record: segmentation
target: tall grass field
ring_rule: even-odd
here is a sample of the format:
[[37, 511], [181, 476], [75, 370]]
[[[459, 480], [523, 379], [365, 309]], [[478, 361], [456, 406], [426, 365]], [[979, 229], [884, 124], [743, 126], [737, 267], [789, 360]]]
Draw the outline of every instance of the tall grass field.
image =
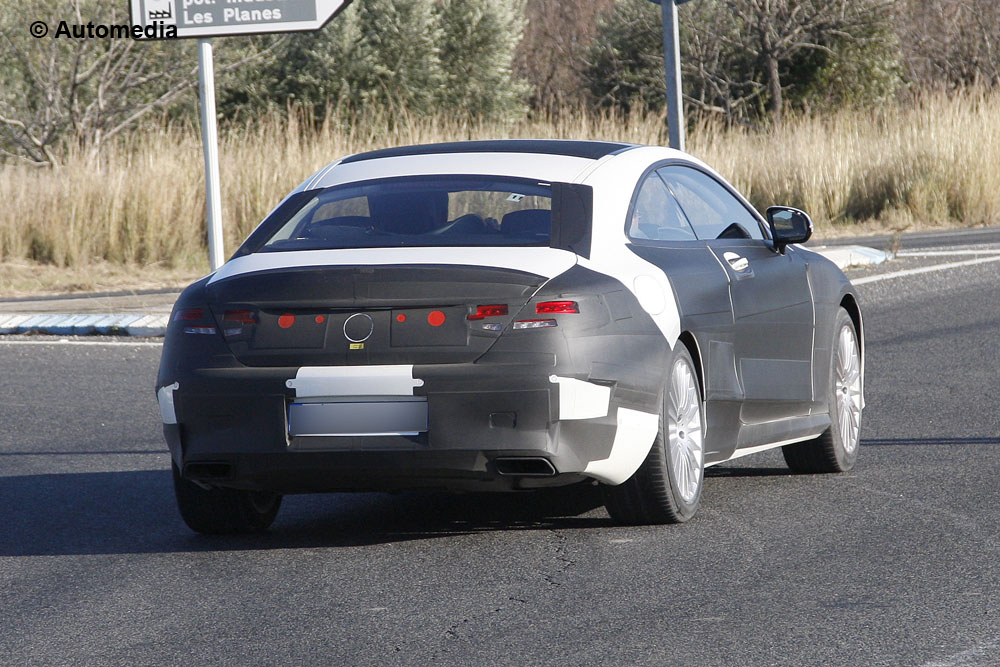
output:
[[[688, 134], [688, 151], [717, 168], [760, 209], [779, 203], [803, 208], [813, 216], [820, 237], [854, 232], [1000, 224], [1000, 92], [969, 91], [926, 95], [910, 105], [871, 111], [842, 111], [823, 116], [790, 118], [780, 127], [762, 131], [727, 127], [708, 121], [699, 122]], [[10, 164], [0, 166], [0, 259], [7, 266], [62, 267], [86, 271], [86, 267], [115, 265], [139, 270], [140, 265], [191, 273], [207, 270], [202, 150], [198, 127], [168, 127], [156, 132], [136, 132], [94, 157], [72, 154], [58, 170]], [[298, 116], [265, 118], [223, 132], [220, 149], [226, 251], [230, 253], [284, 195], [322, 165], [349, 153], [402, 144], [490, 138], [553, 138], [610, 140], [666, 145], [667, 139], [663, 118], [656, 115], [604, 116], [564, 113], [555, 118], [506, 124], [469, 124], [438, 117], [362, 117], [350, 123], [311, 124]]]

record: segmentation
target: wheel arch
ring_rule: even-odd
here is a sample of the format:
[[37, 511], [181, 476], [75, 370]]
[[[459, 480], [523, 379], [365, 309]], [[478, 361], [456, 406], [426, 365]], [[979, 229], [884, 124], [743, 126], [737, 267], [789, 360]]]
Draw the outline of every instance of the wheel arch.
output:
[[854, 294], [850, 292], [845, 293], [840, 302], [840, 307], [846, 311], [853, 322], [857, 335], [861, 365], [861, 382], [862, 392], [861, 396], [862, 408], [865, 404], [865, 376], [866, 350], [863, 320], [859, 305]]
[[704, 375], [704, 364], [698, 343], [694, 335], [690, 331], [684, 330], [678, 338], [678, 341], [683, 344], [691, 356], [695, 365], [695, 369], [701, 395], [703, 401], [707, 401], [707, 393]]
[[846, 293], [840, 301], [840, 306], [846, 310], [854, 325], [858, 336], [862, 360], [864, 363], [864, 354], [865, 352], [863, 324], [862, 316], [854, 294]]

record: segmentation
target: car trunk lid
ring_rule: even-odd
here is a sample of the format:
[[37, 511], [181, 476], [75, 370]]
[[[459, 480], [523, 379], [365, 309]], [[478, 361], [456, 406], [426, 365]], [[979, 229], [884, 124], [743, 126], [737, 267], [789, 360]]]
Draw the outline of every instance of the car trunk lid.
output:
[[[534, 271], [502, 266], [502, 252], [494, 256], [494, 266], [446, 264], [390, 264], [307, 266], [288, 265], [244, 272], [231, 271], [222, 279], [211, 281], [208, 287], [209, 306], [231, 350], [240, 362], [252, 366], [279, 366], [453, 363], [473, 361], [486, 352], [515, 314], [548, 279], [576, 263], [573, 253], [545, 248], [530, 249], [549, 251], [548, 262], [537, 263]], [[479, 306], [506, 306], [505, 310], [489, 310], [490, 315], [478, 318]]]

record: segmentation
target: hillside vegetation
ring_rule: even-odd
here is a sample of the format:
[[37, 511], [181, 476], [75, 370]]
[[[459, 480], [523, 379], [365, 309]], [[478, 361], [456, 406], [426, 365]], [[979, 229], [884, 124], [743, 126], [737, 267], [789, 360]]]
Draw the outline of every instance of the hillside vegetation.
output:
[[[930, 227], [1000, 225], [1000, 37], [1000, 2], [984, 0], [702, 0], [679, 7], [683, 80], [690, 152], [718, 168], [761, 209], [776, 202], [802, 207], [814, 215], [819, 236]], [[284, 195], [321, 165], [348, 153], [407, 143], [510, 137], [581, 138], [666, 144], [660, 8], [646, 0], [357, 0], [319, 32], [215, 40], [226, 249], [230, 251]], [[81, 289], [128, 280], [129, 275], [181, 276], [207, 270], [202, 159], [193, 40], [156, 41], [33, 38], [27, 28], [32, 21], [108, 24], [127, 22], [124, 5], [97, 0], [39, 0], [33, 3], [0, 3], [0, 294], [36, 288], [60, 271]]]
[[[941, 225], [969, 226], [1000, 223], [1000, 92], [927, 95], [913, 105], [878, 111], [841, 111], [822, 117], [796, 117], [765, 131], [752, 131], [705, 121], [696, 126], [689, 137], [689, 151], [717, 168], [762, 209], [777, 202], [802, 207], [814, 215], [818, 235], [835, 235], [857, 223], [876, 221], [893, 230]], [[135, 134], [114, 143], [97, 155], [83, 152], [68, 155], [65, 165], [55, 170], [9, 165], [0, 171], [0, 243], [4, 260], [27, 260], [68, 267], [99, 261], [197, 268], [205, 261], [204, 196], [200, 135], [193, 127], [169, 126], [158, 132]], [[344, 126], [327, 121], [317, 128], [295, 113], [273, 116], [244, 129], [227, 133], [220, 145], [226, 246], [230, 252], [285, 194], [322, 165], [349, 153], [402, 144], [500, 137], [600, 139], [662, 145], [667, 140], [663, 118], [653, 114], [560, 116], [550, 120], [526, 120], [516, 123], [454, 121], [443, 117], [394, 116], [391, 128], [386, 118], [363, 116]]]

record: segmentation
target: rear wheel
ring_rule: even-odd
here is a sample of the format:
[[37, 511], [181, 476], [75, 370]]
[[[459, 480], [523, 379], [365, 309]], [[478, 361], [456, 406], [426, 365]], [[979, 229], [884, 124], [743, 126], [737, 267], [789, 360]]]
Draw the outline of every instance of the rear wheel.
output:
[[845, 310], [838, 311], [830, 363], [831, 367], [827, 399], [832, 423], [828, 430], [815, 439], [782, 447], [782, 451], [787, 464], [793, 471], [801, 473], [822, 473], [845, 472], [853, 468], [858, 455], [862, 405], [861, 359], [856, 330], [853, 322]]
[[687, 350], [680, 344], [674, 357], [661, 409], [658, 434], [645, 461], [633, 476], [618, 486], [602, 486], [605, 504], [610, 516], [620, 523], [637, 524], [680, 523], [693, 517], [700, 503], [704, 472], [704, 417], [700, 391], [693, 361]]
[[177, 466], [172, 465], [175, 494], [179, 510], [186, 524], [194, 531], [206, 534], [224, 534], [261, 532], [267, 529], [275, 519], [281, 503], [281, 495], [271, 492], [216, 488], [206, 489], [181, 476]]

